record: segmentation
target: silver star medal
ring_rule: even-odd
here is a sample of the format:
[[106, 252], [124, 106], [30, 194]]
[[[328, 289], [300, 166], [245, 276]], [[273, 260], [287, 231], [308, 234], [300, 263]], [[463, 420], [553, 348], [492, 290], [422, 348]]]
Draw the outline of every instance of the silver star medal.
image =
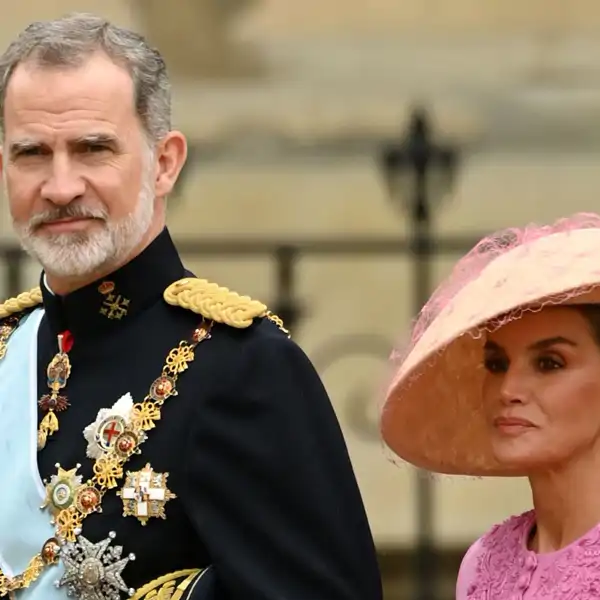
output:
[[126, 565], [136, 559], [132, 553], [127, 558], [121, 558], [122, 552], [122, 546], [109, 547], [116, 534], [111, 532], [108, 538], [96, 544], [92, 543], [81, 535], [77, 536], [77, 541], [64, 544], [61, 550], [61, 558], [64, 564], [65, 572], [61, 579], [56, 583], [57, 587], [66, 586], [68, 596], [76, 597], [80, 600], [120, 600], [122, 592], [126, 592], [131, 597], [136, 591], [129, 588], [124, 582], [121, 574]]
[[102, 409], [99, 411], [95, 421], [84, 429], [84, 436], [88, 443], [86, 454], [89, 458], [97, 460], [107, 452], [111, 450], [119, 436], [122, 434], [130, 423], [130, 415], [134, 403], [131, 394], [127, 393], [120, 398], [110, 409]]

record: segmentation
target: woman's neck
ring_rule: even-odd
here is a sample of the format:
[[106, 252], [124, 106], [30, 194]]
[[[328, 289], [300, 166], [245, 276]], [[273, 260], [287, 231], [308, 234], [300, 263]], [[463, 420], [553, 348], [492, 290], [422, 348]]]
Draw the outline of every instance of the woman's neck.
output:
[[597, 475], [600, 471], [600, 456], [589, 457], [590, 455], [571, 460], [568, 465], [556, 469], [531, 474], [529, 478], [536, 517], [536, 530], [530, 548], [540, 553], [554, 552], [567, 546], [584, 535], [600, 522], [600, 488]]

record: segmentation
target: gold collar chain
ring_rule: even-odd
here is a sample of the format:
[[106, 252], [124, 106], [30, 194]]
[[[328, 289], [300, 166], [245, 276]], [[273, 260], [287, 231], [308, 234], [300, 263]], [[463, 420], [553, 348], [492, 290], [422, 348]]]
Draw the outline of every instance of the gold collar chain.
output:
[[[47, 567], [57, 563], [60, 558], [61, 544], [75, 541], [80, 534], [84, 519], [91, 514], [100, 511], [102, 499], [108, 490], [115, 488], [124, 474], [123, 465], [135, 454], [141, 454], [140, 446], [147, 438], [146, 432], [154, 428], [161, 417], [161, 407], [169, 397], [177, 395], [176, 385], [180, 374], [186, 370], [195, 357], [195, 348], [201, 342], [210, 338], [213, 322], [203, 319], [199, 327], [194, 330], [191, 341], [182, 341], [174, 348], [168, 354], [160, 376], [153, 382], [147, 395], [142, 402], [133, 404], [130, 423], [116, 439], [114, 445], [94, 462], [92, 478], [71, 490], [69, 506], [62, 505], [60, 509], [53, 505], [51, 484], [47, 486], [47, 497], [43, 507], [48, 506], [53, 514], [52, 523], [55, 527], [55, 537], [45, 542], [39, 554], [33, 557], [26, 569], [19, 575], [9, 578], [0, 572], [0, 597], [14, 594], [15, 591], [26, 588], [36, 581]], [[0, 346], [3, 337], [0, 330]], [[79, 465], [73, 472], [78, 471]]]

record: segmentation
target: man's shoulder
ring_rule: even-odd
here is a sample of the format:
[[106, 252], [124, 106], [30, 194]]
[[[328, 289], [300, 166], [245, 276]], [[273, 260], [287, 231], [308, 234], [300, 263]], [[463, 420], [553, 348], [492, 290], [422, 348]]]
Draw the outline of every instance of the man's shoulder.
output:
[[21, 293], [14, 297], [9, 298], [0, 303], [0, 325], [8, 319], [18, 319], [37, 307], [42, 304], [42, 295], [40, 287], [36, 287]]
[[[163, 296], [167, 304], [187, 310], [205, 319], [209, 324], [224, 327], [234, 331], [247, 330], [245, 337], [254, 337], [263, 335], [271, 330], [272, 326], [289, 337], [289, 333], [285, 328], [281, 319], [269, 310], [267, 306], [260, 301], [231, 290], [218, 284], [207, 280], [194, 277], [189, 277], [176, 281], [167, 287]], [[269, 323], [266, 327], [260, 325], [265, 322]]]
[[27, 316], [40, 308], [42, 301], [42, 296], [40, 288], [36, 287], [28, 291], [23, 292], [0, 303], [0, 360], [4, 357], [7, 349], [7, 345], [14, 331], [25, 321]]

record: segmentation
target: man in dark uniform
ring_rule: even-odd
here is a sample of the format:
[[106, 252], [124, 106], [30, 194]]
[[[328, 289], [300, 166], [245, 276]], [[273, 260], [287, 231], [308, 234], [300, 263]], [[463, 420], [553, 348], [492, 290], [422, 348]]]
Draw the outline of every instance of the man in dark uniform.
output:
[[162, 57], [135, 34], [87, 14], [29, 26], [0, 58], [1, 166], [14, 227], [24, 247], [43, 267], [40, 286], [0, 305], [0, 571], [0, 595], [21, 600], [114, 600], [122, 597], [203, 600], [380, 600], [381, 588], [373, 542], [344, 441], [325, 390], [307, 357], [263, 304], [196, 277], [185, 270], [165, 225], [165, 204], [187, 155], [184, 135], [171, 129], [169, 85]]

